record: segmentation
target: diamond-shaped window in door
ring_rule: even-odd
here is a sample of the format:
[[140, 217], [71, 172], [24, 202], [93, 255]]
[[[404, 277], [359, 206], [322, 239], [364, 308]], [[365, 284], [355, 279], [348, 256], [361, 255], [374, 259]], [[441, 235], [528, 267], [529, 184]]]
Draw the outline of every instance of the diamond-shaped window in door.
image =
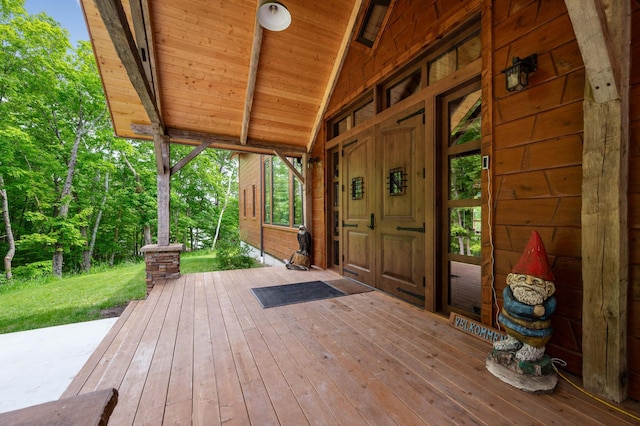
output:
[[364, 184], [363, 177], [355, 177], [352, 179], [351, 186], [351, 196], [352, 200], [358, 200], [363, 199], [364, 195]]
[[389, 195], [392, 196], [398, 196], [406, 194], [407, 182], [407, 176], [403, 167], [396, 168], [390, 169], [389, 174], [387, 179], [388, 183]]

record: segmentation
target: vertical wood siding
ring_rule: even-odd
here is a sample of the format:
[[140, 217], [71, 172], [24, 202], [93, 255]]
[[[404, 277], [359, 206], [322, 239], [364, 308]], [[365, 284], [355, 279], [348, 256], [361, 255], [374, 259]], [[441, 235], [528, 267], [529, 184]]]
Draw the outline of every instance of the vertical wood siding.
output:
[[640, 399], [640, 74], [632, 67], [640, 65], [640, 22], [640, 2], [636, 0], [631, 2], [632, 8], [632, 43], [631, 48], [632, 66], [630, 86], [630, 129], [629, 182], [629, 264], [629, 276], [628, 333], [628, 351], [629, 383], [628, 392], [629, 396], [635, 399]]

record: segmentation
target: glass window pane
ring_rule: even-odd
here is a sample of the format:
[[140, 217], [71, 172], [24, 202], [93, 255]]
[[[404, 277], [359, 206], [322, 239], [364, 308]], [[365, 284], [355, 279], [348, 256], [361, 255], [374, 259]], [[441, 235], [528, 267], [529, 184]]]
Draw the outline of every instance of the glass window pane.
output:
[[480, 257], [481, 245], [481, 206], [475, 207], [453, 208], [449, 210], [450, 217], [449, 224], [449, 253], [476, 257]]
[[481, 199], [481, 157], [480, 152], [468, 155], [452, 157], [449, 158], [449, 200]]
[[289, 174], [289, 168], [278, 158], [274, 156], [272, 160], [273, 180], [273, 204], [272, 223], [275, 224], [288, 226], [290, 222], [290, 208], [289, 201], [290, 197]]
[[348, 118], [350, 117], [346, 117], [342, 119], [333, 123], [332, 133], [332, 137], [336, 137], [345, 132], [349, 129], [348, 122]]
[[387, 102], [386, 106], [389, 107], [412, 95], [420, 90], [421, 80], [421, 72], [418, 71], [406, 78], [387, 90]]
[[454, 49], [445, 53], [428, 63], [428, 84], [430, 85], [445, 77], [457, 69], [457, 59], [456, 50]]
[[449, 305], [462, 311], [475, 314], [480, 316], [481, 310], [481, 266], [462, 262], [449, 261]]
[[481, 57], [481, 42], [480, 33], [463, 42], [457, 49], [457, 59], [458, 57], [457, 69], [462, 68], [475, 60]]
[[298, 226], [303, 225], [303, 186], [297, 178], [293, 177], [294, 203], [294, 215], [293, 222], [294, 226]]
[[374, 103], [373, 100], [360, 108], [355, 110], [354, 115], [354, 127], [374, 117], [375, 112]]
[[449, 146], [455, 146], [470, 142], [479, 140], [481, 136], [481, 90], [478, 90], [448, 103], [449, 112]]
[[272, 188], [271, 159], [269, 158], [264, 161], [264, 219], [263, 217], [264, 223], [271, 223], [271, 210]]

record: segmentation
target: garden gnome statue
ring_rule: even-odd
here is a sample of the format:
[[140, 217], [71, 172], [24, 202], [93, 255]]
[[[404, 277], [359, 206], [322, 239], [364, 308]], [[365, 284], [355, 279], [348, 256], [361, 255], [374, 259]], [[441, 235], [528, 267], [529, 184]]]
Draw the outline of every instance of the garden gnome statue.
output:
[[288, 269], [309, 270], [311, 263], [311, 244], [312, 242], [311, 235], [304, 225], [299, 227], [297, 238], [299, 246], [299, 250], [292, 254], [289, 260], [285, 260], [285, 264]]
[[[506, 279], [507, 285], [503, 291], [504, 304], [498, 320], [505, 329], [508, 337], [493, 344], [493, 350], [487, 360], [487, 369], [504, 381], [514, 384], [494, 372], [496, 363], [518, 374], [538, 377], [535, 382], [546, 376], [553, 376], [546, 379], [542, 390], [537, 387], [541, 384], [536, 382], [531, 390], [528, 385], [521, 389], [536, 392], [552, 391], [557, 381], [549, 357], [545, 355], [545, 346], [552, 334], [550, 318], [556, 308], [554, 277], [549, 267], [544, 246], [538, 233], [533, 231], [523, 254]], [[517, 381], [521, 382], [523, 378], [519, 377]]]

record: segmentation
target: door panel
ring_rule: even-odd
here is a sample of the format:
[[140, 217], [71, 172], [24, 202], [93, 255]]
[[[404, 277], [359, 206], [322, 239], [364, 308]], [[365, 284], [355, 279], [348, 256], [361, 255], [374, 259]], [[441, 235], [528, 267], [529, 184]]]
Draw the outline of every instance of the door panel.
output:
[[374, 287], [373, 271], [375, 266], [374, 241], [374, 230], [370, 227], [371, 221], [371, 215], [375, 203], [374, 196], [373, 172], [374, 160], [373, 130], [369, 129], [357, 135], [349, 142], [343, 146], [343, 179], [342, 183], [343, 205], [343, 219], [342, 226], [343, 236], [344, 275]]
[[380, 201], [376, 213], [376, 243], [377, 265], [376, 286], [407, 301], [420, 306], [424, 306], [425, 295], [424, 280], [425, 255], [424, 190], [424, 111], [417, 107], [382, 123], [378, 128], [376, 141], [377, 149], [377, 189]]

